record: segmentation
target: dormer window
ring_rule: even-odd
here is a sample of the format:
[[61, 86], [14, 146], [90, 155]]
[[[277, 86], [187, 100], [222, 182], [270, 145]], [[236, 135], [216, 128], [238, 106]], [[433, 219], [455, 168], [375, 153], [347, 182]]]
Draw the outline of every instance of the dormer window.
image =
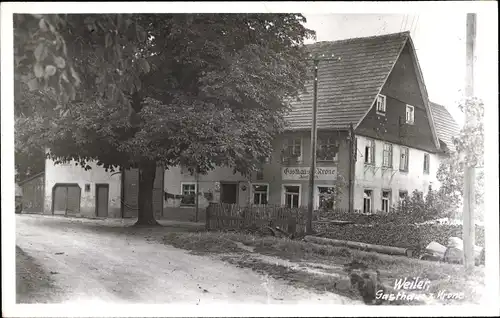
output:
[[380, 94], [377, 96], [376, 103], [376, 110], [377, 114], [386, 116], [385, 115], [386, 111], [386, 96]]
[[414, 124], [414, 107], [410, 105], [406, 105], [406, 123], [409, 124]]

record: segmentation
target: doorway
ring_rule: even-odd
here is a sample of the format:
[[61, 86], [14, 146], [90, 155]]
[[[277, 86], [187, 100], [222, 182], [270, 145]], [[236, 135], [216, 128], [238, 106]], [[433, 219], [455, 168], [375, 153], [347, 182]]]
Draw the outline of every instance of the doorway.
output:
[[108, 217], [108, 209], [109, 203], [108, 205], [109, 197], [109, 185], [107, 184], [96, 184], [96, 216], [99, 217]]
[[220, 184], [221, 188], [221, 194], [220, 199], [221, 203], [234, 204], [236, 204], [238, 199], [238, 184], [236, 183], [225, 183], [221, 182]]
[[80, 212], [80, 202], [81, 192], [80, 187], [76, 184], [55, 184], [52, 190], [52, 195], [53, 199], [52, 204], [52, 213], [55, 215], [78, 215]]

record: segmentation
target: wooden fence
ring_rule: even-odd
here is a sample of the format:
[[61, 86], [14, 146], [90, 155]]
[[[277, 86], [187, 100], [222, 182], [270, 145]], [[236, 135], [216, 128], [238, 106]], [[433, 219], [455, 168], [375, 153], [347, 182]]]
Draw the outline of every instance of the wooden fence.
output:
[[297, 234], [305, 232], [305, 219], [307, 208], [303, 207], [293, 208], [277, 205], [253, 205], [242, 207], [236, 204], [210, 203], [206, 210], [206, 230], [225, 230], [232, 229], [236, 230], [251, 229], [263, 229], [269, 226], [273, 228], [280, 227], [278, 228], [290, 234], [295, 233]]

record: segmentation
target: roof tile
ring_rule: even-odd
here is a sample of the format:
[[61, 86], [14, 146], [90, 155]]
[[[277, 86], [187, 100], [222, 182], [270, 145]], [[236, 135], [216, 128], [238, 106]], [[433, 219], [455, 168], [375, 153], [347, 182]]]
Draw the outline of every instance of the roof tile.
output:
[[452, 151], [456, 150], [452, 140], [452, 138], [460, 133], [460, 129], [458, 125], [451, 115], [445, 107], [439, 104], [430, 101], [430, 106], [437, 134], [439, 139], [445, 143], [448, 148]]
[[[310, 52], [314, 54], [339, 57], [340, 61], [324, 61], [319, 63], [318, 74], [318, 114], [317, 125], [318, 129], [333, 128], [346, 128], [351, 123], [356, 124], [370, 107], [397, 59], [409, 36], [409, 32], [404, 32], [379, 36], [358, 38], [329, 42], [318, 42], [308, 46]], [[291, 109], [285, 117], [291, 130], [311, 127], [313, 92], [313, 84], [310, 80], [306, 85], [306, 92], [300, 95], [298, 101], [291, 102]]]

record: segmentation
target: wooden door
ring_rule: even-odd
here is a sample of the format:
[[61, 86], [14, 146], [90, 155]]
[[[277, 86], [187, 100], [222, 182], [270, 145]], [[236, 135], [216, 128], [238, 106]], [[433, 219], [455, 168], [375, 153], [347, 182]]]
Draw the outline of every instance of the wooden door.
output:
[[53, 191], [53, 214], [58, 215], [76, 215], [80, 213], [80, 201], [81, 191], [80, 187], [76, 184], [59, 184], [54, 186]]
[[67, 187], [65, 186], [57, 186], [54, 188], [53, 201], [53, 214], [58, 215], [65, 215], [66, 213], [67, 191]]
[[68, 215], [76, 215], [80, 213], [80, 187], [72, 185], [71, 185], [67, 187], [67, 193], [66, 214]]
[[235, 204], [237, 203], [238, 185], [235, 183], [221, 183], [221, 201], [222, 203]]
[[107, 184], [96, 184], [96, 216], [99, 217], [108, 217], [108, 210], [109, 202], [108, 204], [109, 192], [109, 185]]

